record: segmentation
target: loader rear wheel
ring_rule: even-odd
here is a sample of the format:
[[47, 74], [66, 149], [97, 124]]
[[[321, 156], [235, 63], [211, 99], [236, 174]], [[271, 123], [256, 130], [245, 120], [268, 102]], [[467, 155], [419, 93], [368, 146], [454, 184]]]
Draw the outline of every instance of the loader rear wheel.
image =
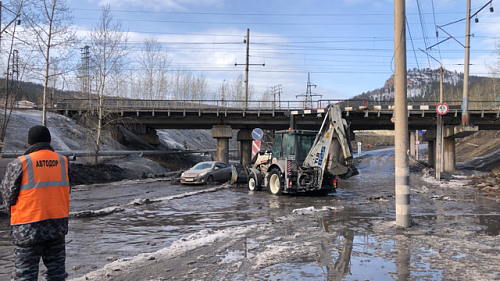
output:
[[282, 175], [280, 171], [276, 169], [272, 169], [268, 177], [268, 187], [270, 192], [274, 195], [281, 195], [283, 191], [283, 185]]
[[251, 174], [248, 182], [248, 186], [249, 190], [253, 191], [257, 191], [262, 189], [261, 185], [258, 181], [257, 176], [255, 174]]

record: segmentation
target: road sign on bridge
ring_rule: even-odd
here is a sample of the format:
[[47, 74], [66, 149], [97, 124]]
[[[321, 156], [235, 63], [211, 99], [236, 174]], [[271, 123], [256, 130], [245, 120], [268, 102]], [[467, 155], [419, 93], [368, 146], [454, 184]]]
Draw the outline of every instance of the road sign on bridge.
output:
[[255, 128], [252, 132], [252, 138], [257, 141], [260, 141], [258, 140], [262, 139], [263, 135], [263, 130], [259, 128]]
[[442, 115], [446, 114], [449, 110], [449, 108], [447, 104], [445, 103], [441, 103], [436, 106], [436, 110], [438, 114]]

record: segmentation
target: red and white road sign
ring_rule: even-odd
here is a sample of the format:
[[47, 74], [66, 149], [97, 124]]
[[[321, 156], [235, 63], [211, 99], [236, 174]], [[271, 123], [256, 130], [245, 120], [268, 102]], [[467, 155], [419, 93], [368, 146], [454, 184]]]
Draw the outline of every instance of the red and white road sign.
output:
[[260, 151], [261, 141], [253, 141], [252, 144], [252, 160], [254, 156]]
[[445, 103], [441, 103], [437, 105], [436, 108], [437, 113], [442, 115], [446, 114], [449, 110], [449, 108], [447, 104]]

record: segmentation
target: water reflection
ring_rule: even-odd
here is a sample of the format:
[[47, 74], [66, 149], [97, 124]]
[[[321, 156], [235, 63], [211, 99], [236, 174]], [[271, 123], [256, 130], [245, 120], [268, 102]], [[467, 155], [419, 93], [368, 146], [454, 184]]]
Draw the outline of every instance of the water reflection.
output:
[[344, 240], [343, 247], [339, 256], [334, 265], [327, 265], [328, 273], [328, 280], [342, 280], [350, 271], [351, 255], [352, 255], [354, 236], [354, 232], [347, 231], [343, 236]]
[[411, 254], [409, 250], [408, 243], [408, 238], [404, 237], [405, 236], [398, 235], [395, 240], [396, 244], [396, 248], [397, 254], [395, 262], [397, 270], [397, 280], [402, 281], [409, 280], [410, 274], [410, 264]]

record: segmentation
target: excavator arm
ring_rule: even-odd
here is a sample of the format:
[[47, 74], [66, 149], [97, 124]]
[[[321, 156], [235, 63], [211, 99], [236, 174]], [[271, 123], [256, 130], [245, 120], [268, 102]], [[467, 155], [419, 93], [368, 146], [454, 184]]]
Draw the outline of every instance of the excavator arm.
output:
[[[329, 166], [328, 172], [331, 174], [341, 176], [349, 173], [349, 169], [355, 169], [352, 165], [351, 161], [353, 157], [349, 143], [347, 127], [346, 121], [342, 118], [340, 109], [338, 105], [330, 104], [327, 109], [324, 120], [310, 151], [304, 161], [303, 166], [306, 168], [310, 168], [319, 173], [318, 184], [321, 184], [325, 173], [325, 169]], [[353, 173], [357, 175], [357, 170]]]

